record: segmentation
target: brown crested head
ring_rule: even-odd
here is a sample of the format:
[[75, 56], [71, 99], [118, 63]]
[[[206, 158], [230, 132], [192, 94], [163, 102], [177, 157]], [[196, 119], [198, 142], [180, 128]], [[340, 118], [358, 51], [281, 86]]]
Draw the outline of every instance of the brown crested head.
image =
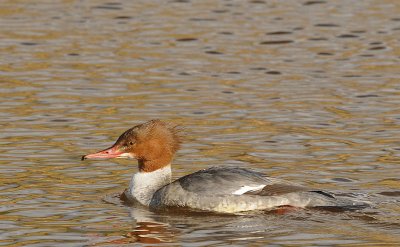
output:
[[138, 160], [139, 164], [139, 170], [142, 172], [151, 172], [166, 166], [171, 163], [174, 155], [179, 148], [181, 142], [178, 134], [179, 130], [178, 126], [158, 120], [152, 120], [145, 123], [132, 127], [123, 133], [112, 147], [96, 153], [83, 156], [82, 159], [101, 158], [134, 158]]

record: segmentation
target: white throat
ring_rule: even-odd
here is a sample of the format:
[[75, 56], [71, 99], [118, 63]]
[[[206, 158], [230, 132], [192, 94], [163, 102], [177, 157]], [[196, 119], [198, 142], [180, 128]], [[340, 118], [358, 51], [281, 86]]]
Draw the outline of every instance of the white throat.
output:
[[132, 176], [129, 188], [128, 193], [126, 193], [127, 197], [131, 200], [132, 199], [136, 200], [142, 204], [147, 206], [149, 205], [153, 195], [156, 191], [167, 184], [171, 183], [171, 167], [172, 166], [168, 165], [152, 172], [140, 172], [136, 173]]

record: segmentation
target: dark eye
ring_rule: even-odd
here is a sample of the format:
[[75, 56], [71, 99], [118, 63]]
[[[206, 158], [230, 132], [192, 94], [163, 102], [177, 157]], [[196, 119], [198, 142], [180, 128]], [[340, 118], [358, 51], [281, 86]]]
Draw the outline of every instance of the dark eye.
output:
[[129, 145], [133, 145], [133, 142], [129, 142]]

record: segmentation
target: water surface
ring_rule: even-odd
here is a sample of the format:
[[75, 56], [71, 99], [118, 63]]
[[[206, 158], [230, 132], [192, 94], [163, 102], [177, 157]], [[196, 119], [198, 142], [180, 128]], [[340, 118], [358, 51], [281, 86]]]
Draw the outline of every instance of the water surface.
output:
[[[207, 246], [242, 245], [263, 246], [366, 246], [393, 246], [400, 242], [400, 170], [399, 166], [400, 82], [400, 2], [394, 0], [336, 1], [171, 1], [4, 1], [0, 2], [0, 189], [0, 246], [121, 246], [126, 245]], [[80, 155], [107, 147], [126, 129], [153, 118], [159, 118], [185, 126], [185, 143], [174, 161], [174, 176], [178, 177], [214, 165], [238, 165], [257, 168], [268, 174], [318, 188], [349, 193], [353, 197], [371, 202], [371, 208], [355, 212], [328, 212], [312, 210], [300, 210], [281, 215], [267, 212], [233, 215], [149, 212], [146, 208], [125, 206], [115, 198], [127, 185], [136, 167], [134, 162], [122, 160], [80, 162]]]

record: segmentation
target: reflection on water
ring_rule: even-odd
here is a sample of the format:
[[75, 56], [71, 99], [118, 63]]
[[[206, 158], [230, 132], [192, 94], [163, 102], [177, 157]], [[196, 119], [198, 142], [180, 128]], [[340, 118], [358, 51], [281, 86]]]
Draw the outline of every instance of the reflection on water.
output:
[[[393, 245], [399, 241], [400, 149], [398, 143], [400, 116], [399, 60], [400, 4], [394, 0], [336, 1], [64, 1], [17, 2], [9, 0], [0, 2], [0, 126], [0, 203], [0, 244], [34, 246], [52, 245], [63, 246], [99, 245], [118, 246], [131, 243], [179, 245], [309, 245]], [[234, 215], [203, 215], [151, 212], [144, 208], [104, 202], [101, 198], [123, 191], [136, 167], [129, 161], [108, 161], [80, 162], [81, 155], [111, 144], [120, 133], [130, 127], [153, 118], [162, 118], [185, 126], [185, 144], [177, 156], [174, 165], [174, 176], [178, 177], [212, 165], [232, 164], [258, 168], [271, 175], [334, 191], [342, 191], [371, 202], [374, 207], [357, 212], [338, 213], [312, 210], [301, 210], [282, 215], [269, 213]]]

